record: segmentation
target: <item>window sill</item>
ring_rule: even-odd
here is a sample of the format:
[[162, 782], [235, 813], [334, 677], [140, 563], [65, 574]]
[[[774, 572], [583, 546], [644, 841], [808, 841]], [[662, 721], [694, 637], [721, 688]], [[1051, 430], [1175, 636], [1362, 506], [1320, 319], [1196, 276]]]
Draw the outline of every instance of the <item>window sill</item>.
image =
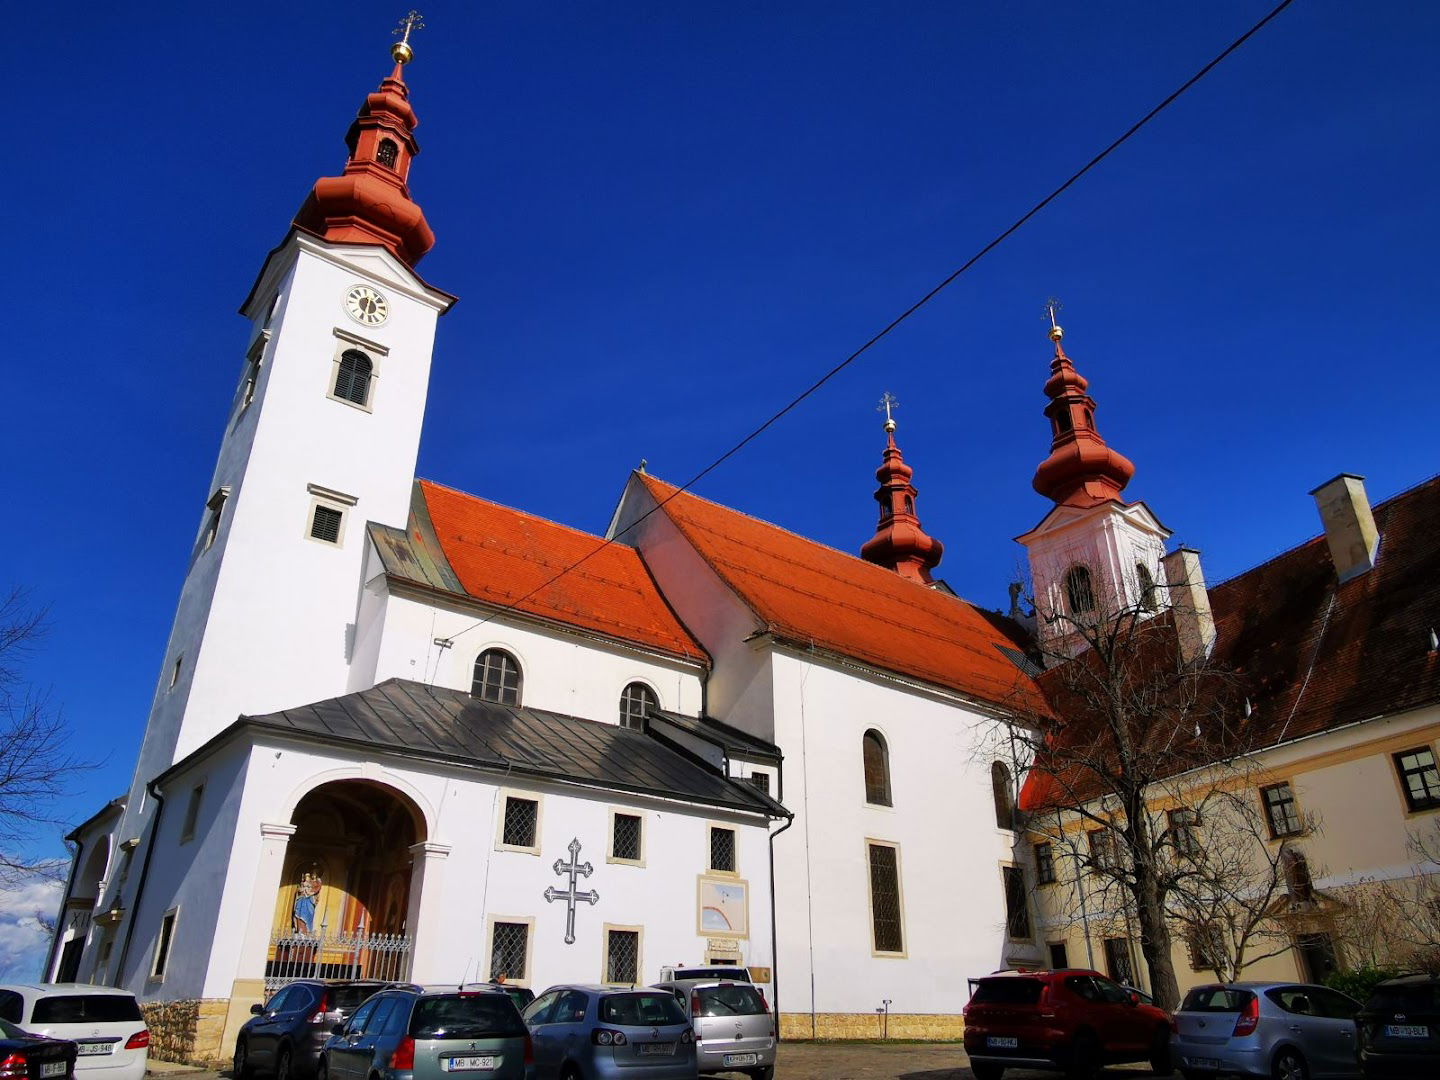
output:
[[541, 852], [539, 846], [522, 846], [497, 843], [493, 849], [497, 851], [524, 854], [535, 856], [539, 856]]

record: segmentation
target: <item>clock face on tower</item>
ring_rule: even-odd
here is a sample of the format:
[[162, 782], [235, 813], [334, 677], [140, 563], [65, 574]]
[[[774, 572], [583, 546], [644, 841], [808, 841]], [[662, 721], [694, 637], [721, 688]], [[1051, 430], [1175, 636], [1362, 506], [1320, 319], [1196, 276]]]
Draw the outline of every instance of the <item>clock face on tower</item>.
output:
[[345, 308], [348, 314], [359, 323], [368, 326], [377, 326], [383, 324], [389, 316], [389, 302], [380, 292], [366, 285], [356, 285], [349, 290], [345, 298]]

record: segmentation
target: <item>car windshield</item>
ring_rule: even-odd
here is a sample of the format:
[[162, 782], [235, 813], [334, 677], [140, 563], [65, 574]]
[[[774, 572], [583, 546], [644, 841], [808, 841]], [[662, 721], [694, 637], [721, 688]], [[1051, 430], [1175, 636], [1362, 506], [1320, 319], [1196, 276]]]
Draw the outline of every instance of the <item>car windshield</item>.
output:
[[1194, 1012], [1228, 1013], [1241, 1011], [1254, 996], [1250, 991], [1216, 986], [1206, 986], [1192, 989], [1186, 996], [1181, 1006], [1181, 1011]]
[[687, 1019], [675, 998], [664, 992], [639, 992], [607, 996], [600, 1001], [599, 1018], [601, 1022], [627, 1026], [637, 1026], [688, 1023]]
[[382, 987], [378, 984], [341, 984], [337, 985], [328, 985], [325, 989], [328, 1008], [348, 1014], [352, 1012], [363, 1002], [378, 992]]
[[1440, 983], [1429, 982], [1404, 985], [1379, 986], [1375, 988], [1367, 1006], [1368, 1009], [1378, 1011], [1440, 1011]]
[[526, 1030], [518, 1011], [508, 995], [497, 993], [422, 997], [417, 1001], [412, 1017], [410, 1034], [416, 1038], [439, 1039], [449, 1038], [522, 1037]]
[[719, 966], [709, 967], [676, 968], [671, 979], [677, 980], [698, 979], [721, 979], [748, 978], [748, 971], [737, 966]]
[[980, 981], [971, 999], [972, 1003], [991, 1004], [1035, 1004], [1039, 1001], [1044, 984], [1039, 978], [1005, 978], [1003, 979], [988, 979]]
[[133, 997], [123, 994], [81, 994], [43, 997], [35, 1001], [31, 1020], [32, 1024], [99, 1023], [108, 1022], [140, 1021], [142, 1017], [137, 1001]]
[[698, 1015], [704, 1017], [763, 1014], [769, 1012], [760, 996], [749, 983], [731, 983], [713, 987], [702, 987], [695, 991], [699, 1006]]

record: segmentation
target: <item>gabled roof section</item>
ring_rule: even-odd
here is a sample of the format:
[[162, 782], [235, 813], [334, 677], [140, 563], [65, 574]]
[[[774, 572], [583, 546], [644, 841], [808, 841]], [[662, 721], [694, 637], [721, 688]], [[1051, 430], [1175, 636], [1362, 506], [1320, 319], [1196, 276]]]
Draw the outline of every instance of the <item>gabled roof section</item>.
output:
[[641, 731], [538, 709], [511, 707], [477, 700], [464, 692], [393, 678], [364, 691], [258, 717], [242, 717], [242, 724], [341, 744], [367, 747], [426, 759], [640, 794], [671, 798], [779, 817], [787, 812], [750, 785], [736, 782]]
[[711, 717], [694, 717], [659, 709], [651, 709], [650, 714], [700, 739], [705, 740], [722, 749], [727, 755], [758, 758], [779, 763], [783, 756], [778, 746]]
[[[370, 534], [390, 576], [427, 589], [460, 594], [499, 608], [513, 607], [518, 613], [590, 632], [701, 664], [708, 664], [708, 656], [666, 604], [636, 549], [620, 544], [606, 545], [599, 537], [428, 481], [416, 480], [407, 531], [371, 524]], [[583, 564], [552, 581], [558, 574], [584, 559]]]
[[755, 518], [688, 493], [650, 475], [636, 474], [653, 498], [664, 503], [662, 509], [706, 563], [776, 637], [827, 650], [895, 674], [929, 683], [1002, 708], [1045, 709], [1033, 682], [995, 647], [1013, 645], [1010, 639], [966, 601]]

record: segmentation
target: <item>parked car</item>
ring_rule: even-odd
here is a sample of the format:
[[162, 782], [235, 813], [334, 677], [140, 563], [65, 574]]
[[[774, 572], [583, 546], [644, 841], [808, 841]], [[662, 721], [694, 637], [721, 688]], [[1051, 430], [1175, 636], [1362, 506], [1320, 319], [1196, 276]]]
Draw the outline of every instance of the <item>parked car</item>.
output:
[[486, 988], [500, 990], [507, 994], [522, 1013], [535, 998], [535, 994], [531, 989], [506, 982], [487, 982], [483, 983], [465, 984], [462, 989]]
[[1365, 1006], [1356, 1016], [1361, 1074], [1366, 1078], [1400, 1078], [1440, 1076], [1440, 978], [1433, 974], [1408, 976], [1385, 981], [1376, 986]]
[[313, 1075], [318, 1064], [320, 1052], [336, 1024], [345, 1020], [368, 998], [394, 984], [373, 980], [301, 980], [280, 988], [263, 1004], [251, 1006], [252, 1018], [244, 1024], [237, 1037], [233, 1063], [236, 1080], [261, 1072], [273, 1072], [278, 1080]]
[[123, 990], [78, 983], [34, 984], [0, 984], [0, 1018], [29, 1034], [76, 1042], [75, 1072], [85, 1080], [143, 1080], [147, 1067], [150, 1036], [135, 995]]
[[524, 1014], [534, 1046], [536, 1080], [693, 1080], [697, 1075], [696, 1045], [689, 1018], [670, 992], [654, 988], [624, 989], [591, 985], [554, 986], [537, 997]]
[[1171, 1074], [1169, 1014], [1153, 1006], [1143, 1004], [1118, 984], [1091, 969], [1064, 969], [1051, 971], [1001, 972], [971, 980], [974, 991], [964, 1010], [964, 1043], [976, 1080], [997, 1080], [1007, 1067], [1062, 1070], [1074, 1076], [1091, 1076], [1105, 1064], [1146, 1061], [1157, 1075]]
[[667, 982], [690, 979], [721, 979], [735, 981], [752, 981], [748, 968], [739, 965], [721, 964], [699, 965], [682, 965], [663, 965], [660, 970], [660, 982]]
[[1173, 1018], [1172, 1057], [1187, 1080], [1226, 1074], [1292, 1080], [1358, 1076], [1355, 1017], [1360, 1003], [1325, 986], [1285, 982], [1239, 982], [1195, 987], [1188, 992]]
[[348, 1020], [336, 1025], [321, 1054], [317, 1070], [317, 1080], [435, 1080], [459, 1073], [472, 1073], [487, 1080], [527, 1080], [533, 1059], [530, 1038], [519, 1012], [508, 995], [496, 989], [425, 989], [409, 985], [380, 992], [363, 1003]]
[[698, 1073], [743, 1072], [760, 1080], [772, 1080], [775, 1070], [776, 1024], [762, 990], [747, 981], [704, 979], [687, 979], [658, 983], [657, 987], [673, 994], [680, 1005], [690, 1015], [697, 1051]]
[[77, 1055], [76, 1042], [33, 1035], [6, 1021], [0, 1019], [0, 1078], [19, 1080], [63, 1080], [73, 1076]]

